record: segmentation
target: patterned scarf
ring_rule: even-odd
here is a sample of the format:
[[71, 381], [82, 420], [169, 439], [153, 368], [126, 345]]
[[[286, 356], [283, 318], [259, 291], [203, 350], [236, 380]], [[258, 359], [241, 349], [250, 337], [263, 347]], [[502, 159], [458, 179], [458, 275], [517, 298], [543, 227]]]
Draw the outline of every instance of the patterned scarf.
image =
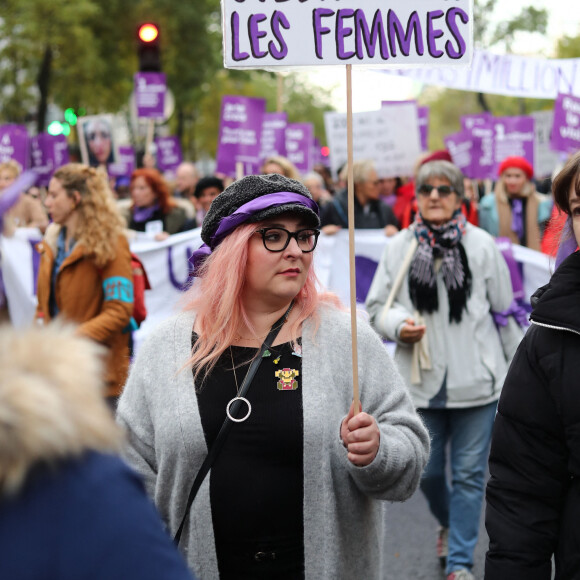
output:
[[415, 235], [419, 243], [417, 251], [410, 266], [408, 277], [411, 300], [418, 311], [431, 313], [438, 310], [437, 276], [434, 266], [434, 259], [442, 258], [441, 271], [448, 296], [449, 308], [449, 321], [459, 323], [471, 292], [472, 277], [469, 267], [464, 247], [460, 242], [465, 232], [466, 219], [461, 210], [457, 210], [450, 221], [439, 227], [435, 226], [424, 221], [418, 212], [413, 225]]

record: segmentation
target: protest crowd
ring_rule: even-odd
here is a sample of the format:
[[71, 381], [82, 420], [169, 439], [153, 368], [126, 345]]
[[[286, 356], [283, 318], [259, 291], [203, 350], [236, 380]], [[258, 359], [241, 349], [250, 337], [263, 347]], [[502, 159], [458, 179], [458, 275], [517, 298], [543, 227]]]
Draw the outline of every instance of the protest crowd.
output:
[[[325, 118], [331, 157], [323, 157], [311, 123], [288, 123], [285, 114], [265, 112], [265, 99], [228, 95], [222, 100], [218, 149], [213, 169], [184, 157], [177, 137], [158, 137], [140, 154], [116, 137], [112, 115], [94, 115], [78, 125], [80, 149], [68, 149], [65, 136], [30, 135], [17, 124], [0, 126], [0, 193], [0, 579], [37, 579], [378, 580], [392, 578], [383, 545], [391, 525], [384, 506], [422, 494], [432, 522], [429, 579], [475, 580], [475, 545], [485, 540], [485, 580], [580, 579], [580, 534], [576, 516], [580, 511], [580, 406], [575, 388], [580, 374], [580, 318], [576, 294], [580, 286], [580, 144], [560, 143], [553, 129], [550, 163], [538, 162], [530, 117], [494, 118], [488, 112], [461, 117], [462, 132], [447, 135], [444, 148], [427, 149], [428, 110], [415, 102], [387, 103], [357, 121], [378, 131], [349, 165], [339, 145], [343, 128], [335, 112]], [[350, 227], [361, 237], [372, 231], [378, 252], [357, 262], [358, 392], [353, 396], [351, 317], [347, 303], [320, 282], [318, 260]], [[155, 274], [136, 248], [162, 249], [170, 266], [181, 240], [201, 242], [187, 249], [187, 279], [182, 283], [169, 267], [179, 299], [155, 289]], [[13, 267], [6, 267], [13, 241], [29, 251], [33, 308], [15, 291]], [[528, 296], [520, 253], [551, 266], [543, 285]], [[163, 301], [173, 310], [153, 326], [145, 325]], [[17, 323], [21, 308], [30, 309], [29, 324]], [[250, 152], [246, 133], [254, 131], [256, 147]], [[479, 538], [482, 512], [488, 538]]]

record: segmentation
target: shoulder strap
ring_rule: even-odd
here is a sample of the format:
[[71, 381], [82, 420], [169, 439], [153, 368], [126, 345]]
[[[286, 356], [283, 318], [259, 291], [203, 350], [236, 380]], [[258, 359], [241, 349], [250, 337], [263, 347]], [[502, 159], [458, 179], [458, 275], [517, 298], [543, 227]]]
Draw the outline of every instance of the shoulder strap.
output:
[[[174, 541], [175, 545], [179, 545], [180, 540], [189, 511], [202, 483], [218, 455], [222, 447], [233, 424], [227, 415], [224, 422], [194, 481], [188, 497], [185, 511], [178, 529], [174, 537]], [[261, 347], [259, 352], [252, 362], [247, 372], [237, 397], [239, 398], [233, 402], [230, 408], [230, 413], [233, 417], [237, 412], [241, 404], [240, 398], [245, 396], [254, 377], [262, 361], [264, 352], [269, 349], [280, 331], [283, 324], [282, 323], [288, 317], [293, 306], [293, 302], [286, 312], [279, 320], [275, 322]]]

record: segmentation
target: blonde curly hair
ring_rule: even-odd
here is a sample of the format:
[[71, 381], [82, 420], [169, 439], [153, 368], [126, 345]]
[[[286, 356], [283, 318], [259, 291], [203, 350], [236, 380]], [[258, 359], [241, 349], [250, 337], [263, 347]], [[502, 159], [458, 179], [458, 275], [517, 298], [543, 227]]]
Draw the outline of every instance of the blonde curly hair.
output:
[[123, 234], [125, 223], [119, 212], [108, 182], [105, 172], [101, 169], [95, 169], [83, 164], [71, 163], [61, 167], [54, 173], [53, 178], [57, 179], [64, 189], [69, 197], [73, 198], [76, 191], [80, 196], [80, 201], [75, 210], [79, 217], [76, 230], [73, 234], [74, 238], [84, 246], [86, 256], [93, 256], [97, 267], [104, 267], [106, 263], [115, 258], [119, 235]]

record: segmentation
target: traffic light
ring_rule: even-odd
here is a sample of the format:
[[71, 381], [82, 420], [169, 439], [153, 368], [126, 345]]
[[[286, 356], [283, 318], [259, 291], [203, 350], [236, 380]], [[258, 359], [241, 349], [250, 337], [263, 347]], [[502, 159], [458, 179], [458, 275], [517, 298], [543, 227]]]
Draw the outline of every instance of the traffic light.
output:
[[159, 30], [156, 24], [150, 23], [143, 23], [138, 30], [138, 48], [139, 72], [162, 72], [159, 38]]

